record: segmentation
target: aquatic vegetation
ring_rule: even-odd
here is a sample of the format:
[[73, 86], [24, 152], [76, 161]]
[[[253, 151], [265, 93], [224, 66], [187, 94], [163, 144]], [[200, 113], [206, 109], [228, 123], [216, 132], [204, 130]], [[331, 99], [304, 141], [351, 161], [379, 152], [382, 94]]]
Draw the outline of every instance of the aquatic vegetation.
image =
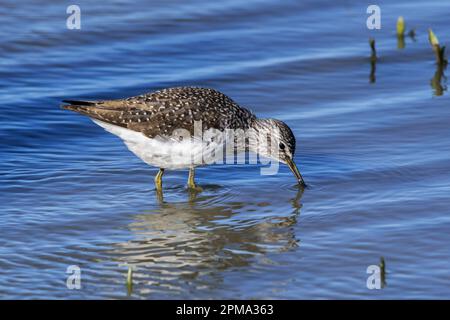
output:
[[384, 257], [382, 257], [381, 256], [379, 265], [380, 269], [381, 283], [381, 287], [383, 288], [387, 285], [386, 278], [386, 266]]
[[448, 62], [445, 56], [445, 46], [441, 46], [437, 37], [434, 33], [431, 28], [430, 29], [429, 27], [428, 32], [429, 41], [435, 53], [437, 63], [442, 66], [446, 66]]
[[377, 59], [376, 52], [375, 43], [375, 39], [371, 38], [370, 37], [369, 42], [371, 50], [371, 60], [375, 60]]
[[397, 36], [402, 37], [404, 37], [405, 29], [405, 25], [404, 18], [401, 16], [400, 16], [397, 21], [397, 26], [396, 24], [397, 30]]
[[132, 292], [133, 284], [133, 271], [131, 266], [130, 268], [129, 266], [126, 281], [127, 293], [129, 296]]
[[401, 16], [400, 16], [397, 21], [396, 30], [397, 28], [397, 48], [399, 49], [403, 49], [405, 46], [405, 41], [404, 37], [405, 31], [405, 25], [404, 18]]
[[[444, 72], [447, 66], [448, 61], [445, 55], [445, 46], [441, 46], [438, 38], [430, 27], [428, 30], [428, 38], [433, 50], [435, 54], [437, 66], [436, 71], [431, 81], [431, 86], [433, 89], [433, 95], [440, 96], [447, 90], [446, 79]], [[404, 16], [399, 16], [396, 24], [397, 46], [398, 49], [405, 49], [405, 34], [406, 26]], [[371, 50], [371, 58], [370, 56], [371, 69], [369, 79], [369, 83], [375, 83], [376, 78], [375, 76], [377, 56], [375, 45], [375, 39], [371, 38], [370, 37], [369, 42]], [[416, 42], [416, 30], [411, 28], [406, 35]], [[442, 82], [444, 79], [444, 85]]]
[[375, 39], [371, 38], [370, 37], [369, 42], [371, 50], [371, 55], [370, 59], [371, 63], [371, 69], [369, 78], [369, 82], [371, 83], [375, 83], [376, 79], [375, 73], [376, 71], [376, 64], [377, 58], [375, 44]]

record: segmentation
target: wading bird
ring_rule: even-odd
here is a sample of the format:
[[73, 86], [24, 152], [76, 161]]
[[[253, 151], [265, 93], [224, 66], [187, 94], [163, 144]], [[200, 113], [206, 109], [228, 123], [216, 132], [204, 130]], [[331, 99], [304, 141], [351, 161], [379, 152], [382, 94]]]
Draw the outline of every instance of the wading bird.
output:
[[[270, 158], [288, 165], [300, 185], [304, 187], [305, 183], [293, 159], [296, 145], [296, 140], [291, 130], [284, 122], [274, 119], [260, 119], [245, 108], [241, 107], [224, 94], [213, 89], [190, 87], [175, 87], [124, 99], [95, 101], [63, 100], [62, 108], [80, 113], [89, 117], [96, 123], [108, 131], [120, 137], [131, 151], [146, 163], [159, 168], [155, 180], [156, 190], [162, 190], [162, 178], [165, 169], [189, 169], [188, 187], [195, 189], [194, 174], [195, 167], [207, 164], [203, 161], [193, 163], [191, 155], [195, 156], [204, 152], [205, 148], [209, 151], [217, 151], [223, 147], [225, 142], [219, 134], [227, 129], [239, 129], [251, 131], [246, 143], [247, 150]], [[195, 122], [201, 122], [203, 131], [215, 129], [215, 133], [206, 142], [194, 137]], [[174, 139], [174, 132], [181, 129], [188, 133], [192, 139]], [[261, 145], [267, 145], [268, 137], [276, 143], [268, 143], [269, 148], [261, 148]], [[185, 156], [187, 151], [191, 152], [189, 156]]]

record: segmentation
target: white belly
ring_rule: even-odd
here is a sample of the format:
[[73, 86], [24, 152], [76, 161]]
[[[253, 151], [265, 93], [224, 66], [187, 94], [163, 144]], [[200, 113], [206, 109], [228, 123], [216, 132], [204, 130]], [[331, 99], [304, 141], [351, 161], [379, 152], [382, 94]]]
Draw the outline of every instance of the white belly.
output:
[[184, 139], [180, 141], [172, 138], [162, 137], [149, 138], [141, 133], [125, 128], [107, 123], [96, 119], [91, 119], [97, 124], [109, 132], [121, 138], [129, 149], [138, 157], [146, 163], [156, 167], [168, 169], [180, 169], [189, 168], [205, 164], [205, 157], [208, 163], [220, 163], [223, 159], [223, 140], [218, 137], [214, 139], [215, 143], [210, 143], [204, 142], [199, 139]]

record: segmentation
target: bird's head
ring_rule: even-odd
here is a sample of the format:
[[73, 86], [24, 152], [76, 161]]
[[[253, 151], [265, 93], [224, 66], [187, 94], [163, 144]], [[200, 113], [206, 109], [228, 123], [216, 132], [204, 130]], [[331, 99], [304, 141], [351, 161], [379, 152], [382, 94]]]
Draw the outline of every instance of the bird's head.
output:
[[253, 127], [256, 132], [258, 143], [258, 148], [257, 152], [262, 155], [281, 162], [287, 165], [293, 173], [301, 186], [305, 187], [306, 185], [299, 170], [298, 169], [294, 161], [295, 150], [296, 146], [296, 139], [291, 129], [282, 121], [274, 119], [257, 119]]

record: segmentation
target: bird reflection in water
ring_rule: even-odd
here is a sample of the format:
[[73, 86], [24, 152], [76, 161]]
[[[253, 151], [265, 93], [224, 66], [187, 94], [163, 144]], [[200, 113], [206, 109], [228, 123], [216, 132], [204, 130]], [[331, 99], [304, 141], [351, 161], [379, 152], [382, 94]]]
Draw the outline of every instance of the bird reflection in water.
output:
[[115, 244], [112, 252], [114, 260], [118, 260], [120, 265], [126, 265], [134, 267], [134, 294], [146, 296], [155, 293], [164, 294], [204, 289], [207, 291], [215, 288], [223, 282], [223, 270], [242, 268], [247, 272], [257, 272], [266, 265], [274, 264], [269, 255], [293, 250], [298, 247], [299, 241], [296, 236], [294, 228], [300, 213], [303, 188], [299, 188], [290, 199], [274, 207], [272, 203], [260, 201], [254, 203], [233, 201], [232, 196], [195, 194], [190, 195], [189, 201], [175, 203], [161, 202], [157, 209], [147, 213], [137, 214], [134, 222], [129, 225], [129, 229], [135, 235], [136, 240]]

